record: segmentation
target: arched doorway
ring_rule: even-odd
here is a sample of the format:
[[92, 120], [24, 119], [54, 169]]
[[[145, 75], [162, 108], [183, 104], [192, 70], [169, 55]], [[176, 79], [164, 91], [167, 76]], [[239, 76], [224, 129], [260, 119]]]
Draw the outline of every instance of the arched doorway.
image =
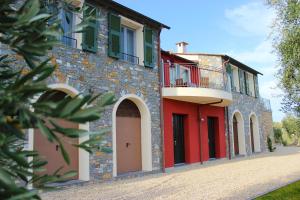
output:
[[141, 171], [142, 169], [141, 141], [141, 115], [139, 110], [135, 103], [130, 100], [126, 99], [122, 101], [117, 110], [116, 117], [116, 134], [117, 156], [117, 171], [118, 175], [129, 172]]
[[260, 147], [260, 143], [259, 128], [258, 121], [256, 116], [253, 112], [253, 114], [251, 114], [249, 119], [250, 133], [250, 137], [252, 153], [256, 152], [260, 152], [261, 151]]
[[[79, 172], [79, 152], [78, 148], [74, 147], [73, 145], [78, 143], [78, 138], [71, 138], [65, 137], [57, 132], [56, 135], [60, 140], [65, 149], [69, 155], [70, 159], [70, 163], [69, 165], [65, 162], [61, 153], [60, 146], [57, 142], [50, 142], [47, 138], [43, 136], [39, 129], [34, 129], [34, 140], [33, 149], [39, 152], [40, 157], [48, 161], [47, 165], [44, 165], [45, 171], [41, 172], [35, 172], [41, 175], [48, 174], [52, 174], [60, 168], [59, 174], [63, 174], [69, 171], [75, 171]], [[57, 90], [52, 90], [47, 92], [40, 97], [38, 101], [44, 100], [45, 99], [50, 100], [56, 102], [61, 100], [65, 98], [71, 98], [64, 92]], [[65, 128], [71, 128], [78, 129], [80, 124], [67, 121], [60, 119], [51, 119], [55, 123]], [[49, 121], [50, 119], [45, 119], [46, 123], [49, 127], [53, 127]], [[77, 179], [79, 178], [78, 174], [70, 179]]]
[[246, 153], [245, 137], [244, 130], [244, 121], [242, 115], [239, 111], [235, 111], [232, 120], [232, 125], [233, 137], [234, 151], [235, 155], [245, 155]]
[[135, 104], [135, 107], [137, 107], [140, 114], [140, 118], [141, 130], [140, 129], [141, 137], [141, 158], [142, 166], [141, 170], [144, 171], [152, 171], [152, 150], [151, 123], [151, 117], [150, 112], [147, 105], [146, 104], [143, 100], [143, 99], [136, 95], [132, 94], [128, 94], [123, 96], [115, 103], [112, 114], [112, 129], [113, 151], [113, 175], [114, 177], [118, 176], [118, 156], [119, 158], [117, 147], [117, 112], [119, 107], [124, 100], [129, 100]]

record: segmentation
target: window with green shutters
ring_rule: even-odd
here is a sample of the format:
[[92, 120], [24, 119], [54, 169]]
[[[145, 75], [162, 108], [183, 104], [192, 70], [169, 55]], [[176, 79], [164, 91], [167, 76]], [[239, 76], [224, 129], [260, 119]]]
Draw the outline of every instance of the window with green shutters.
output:
[[257, 99], [259, 96], [259, 92], [258, 79], [257, 75], [253, 75], [254, 81], [255, 96]]
[[244, 94], [245, 92], [245, 84], [244, 75], [244, 71], [240, 69], [238, 69], [239, 78], [240, 92], [240, 93]]
[[97, 52], [97, 36], [98, 32], [97, 27], [97, 10], [94, 6], [87, 4], [84, 5], [83, 14], [83, 19], [88, 21], [87, 22], [88, 26], [84, 29], [83, 33], [82, 42], [82, 49], [88, 51], [93, 52]]
[[117, 15], [109, 12], [108, 17], [109, 36], [108, 41], [108, 55], [111, 57], [120, 59], [120, 47], [121, 39], [120, 41], [121, 25], [121, 18]]
[[155, 63], [154, 54], [154, 46], [153, 35], [154, 31], [151, 29], [147, 27], [144, 27], [144, 65], [148, 67], [154, 67]]

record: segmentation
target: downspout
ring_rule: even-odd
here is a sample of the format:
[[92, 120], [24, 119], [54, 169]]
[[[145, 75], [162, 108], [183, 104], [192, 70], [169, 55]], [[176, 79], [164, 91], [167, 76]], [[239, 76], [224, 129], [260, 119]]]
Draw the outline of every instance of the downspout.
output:
[[[227, 124], [227, 132], [228, 136], [227, 134], [228, 140], [228, 157], [230, 161], [231, 159], [231, 145], [230, 138], [229, 121], [229, 117], [228, 106], [225, 107], [226, 116], [227, 120], [226, 118]], [[226, 63], [227, 64], [230, 60], [230, 58], [227, 59], [229, 60], [224, 61], [223, 64], [223, 71]], [[226, 72], [226, 69], [225, 70]]]
[[198, 104], [198, 127], [199, 139], [200, 145], [199, 143], [200, 149], [200, 164], [203, 164], [203, 156], [202, 145], [201, 130], [201, 124], [202, 122], [200, 110], [200, 104]]
[[158, 45], [157, 49], [158, 61], [157, 60], [158, 64], [159, 87], [160, 105], [160, 122], [161, 136], [161, 140], [162, 158], [162, 172], [165, 173], [165, 155], [164, 138], [164, 120], [163, 103], [162, 91], [163, 85], [163, 79], [162, 75], [163, 75], [162, 71], [164, 66], [161, 66], [161, 53], [160, 42], [160, 38], [161, 28], [158, 33]]
[[228, 157], [230, 161], [231, 159], [231, 145], [230, 138], [230, 134], [229, 130], [230, 132], [229, 127], [229, 117], [228, 106], [225, 107], [226, 116], [227, 120], [226, 118], [227, 124], [227, 130], [228, 136], [227, 134], [228, 140]]

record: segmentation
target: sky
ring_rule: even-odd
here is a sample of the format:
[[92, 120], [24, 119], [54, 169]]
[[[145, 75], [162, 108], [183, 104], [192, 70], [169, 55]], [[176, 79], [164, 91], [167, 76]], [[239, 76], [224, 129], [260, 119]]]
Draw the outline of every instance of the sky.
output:
[[263, 73], [263, 76], [259, 77], [260, 95], [271, 100], [271, 105], [273, 112], [273, 121], [280, 121], [285, 115], [280, 110], [281, 107], [282, 93], [278, 86], [278, 82], [275, 76], [278, 69], [278, 65], [277, 58], [272, 45], [272, 26], [274, 22], [275, 15], [275, 11], [265, 4], [263, 0], [186, 0], [182, 1], [176, 0], [114, 0], [124, 5], [171, 27], [170, 30], [163, 30], [161, 36], [161, 47], [165, 50], [169, 50], [176, 51], [176, 42], [184, 41], [189, 43], [186, 51], [191, 52], [216, 53], [228, 55]]

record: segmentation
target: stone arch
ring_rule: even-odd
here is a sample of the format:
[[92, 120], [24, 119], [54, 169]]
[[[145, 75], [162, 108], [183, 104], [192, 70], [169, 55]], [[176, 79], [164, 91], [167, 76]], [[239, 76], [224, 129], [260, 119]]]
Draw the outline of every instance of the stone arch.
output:
[[[253, 152], [260, 152], [261, 150], [260, 141], [259, 126], [258, 119], [256, 113], [252, 112], [251, 112], [249, 116], [249, 129], [250, 143], [252, 151]], [[253, 148], [252, 145], [252, 141], [253, 143]], [[253, 134], [252, 136], [250, 135]]]
[[113, 160], [113, 176], [116, 177], [117, 175], [117, 149], [116, 145], [117, 143], [116, 118], [117, 110], [120, 104], [126, 99], [132, 101], [137, 107], [140, 113], [141, 123], [141, 145], [142, 167], [142, 171], [152, 171], [152, 152], [151, 131], [151, 117], [149, 109], [145, 102], [138, 96], [133, 94], [129, 94], [121, 97], [115, 104], [113, 108], [112, 117], [112, 126]]
[[[246, 155], [245, 135], [244, 126], [244, 120], [242, 115], [240, 111], [239, 110], [235, 110], [233, 113], [232, 118], [231, 117], [232, 121], [231, 128], [232, 126], [233, 139], [234, 137], [234, 132], [233, 121], [234, 117], [236, 118], [237, 122], [238, 139], [239, 155]], [[233, 146], [234, 144], [234, 138], [233, 140]]]
[[[82, 149], [78, 149], [78, 180], [81, 180], [86, 181], [90, 180], [89, 159], [89, 153]], [[73, 97], [79, 94], [79, 91], [72, 87], [66, 84], [58, 83], [60, 84], [52, 84], [48, 85], [49, 88], [65, 93], [70, 96]], [[28, 132], [28, 149], [33, 151], [34, 147], [34, 129], [29, 129]], [[89, 131], [89, 123], [84, 123], [86, 124], [78, 124], [78, 128], [80, 129]], [[89, 139], [89, 136], [84, 136], [80, 138], [78, 138], [78, 142], [81, 143]], [[36, 102], [42, 95], [41, 96], [34, 98]]]

